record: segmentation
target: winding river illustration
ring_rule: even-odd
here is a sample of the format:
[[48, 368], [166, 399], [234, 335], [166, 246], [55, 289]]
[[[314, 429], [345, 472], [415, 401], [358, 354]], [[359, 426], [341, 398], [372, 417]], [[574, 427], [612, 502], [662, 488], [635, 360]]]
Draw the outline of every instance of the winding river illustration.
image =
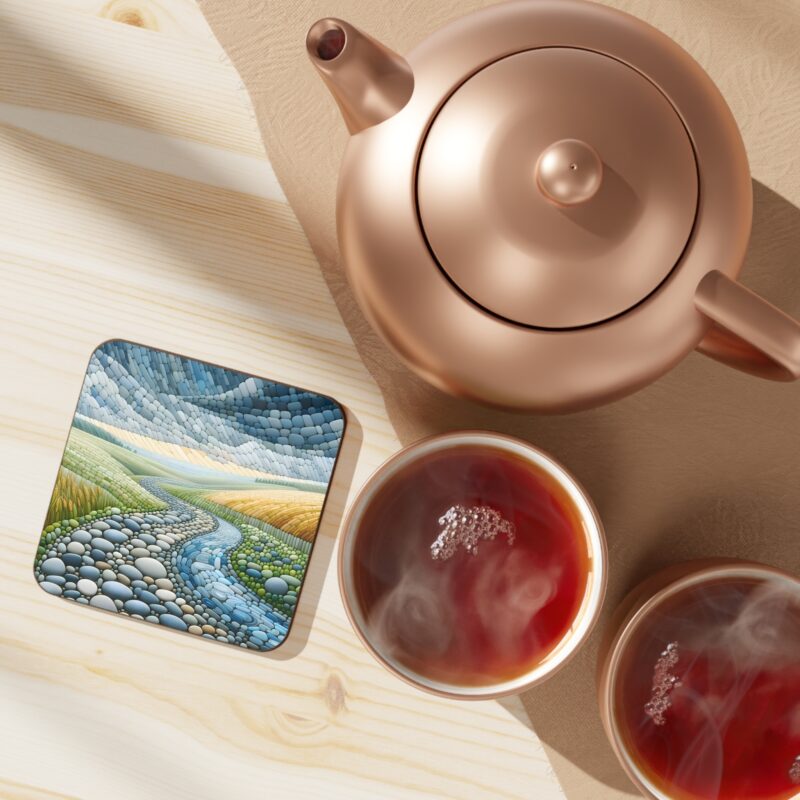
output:
[[291, 626], [344, 428], [343, 412], [333, 399], [121, 340], [102, 344], [92, 355], [36, 554], [34, 575], [42, 590], [69, 601], [251, 650], [268, 651], [283, 643]]

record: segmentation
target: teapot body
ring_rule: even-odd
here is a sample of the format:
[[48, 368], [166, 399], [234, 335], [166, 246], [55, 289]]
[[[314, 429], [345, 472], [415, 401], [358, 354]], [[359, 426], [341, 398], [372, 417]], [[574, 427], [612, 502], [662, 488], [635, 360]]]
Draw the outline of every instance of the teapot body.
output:
[[[367, 319], [408, 367], [442, 390], [504, 408], [550, 412], [574, 411], [611, 401], [648, 384], [676, 364], [706, 336], [713, 321], [695, 305], [695, 293], [704, 276], [714, 268], [733, 280], [740, 271], [748, 244], [752, 214], [752, 189], [745, 150], [733, 116], [715, 85], [694, 60], [665, 35], [632, 16], [582, 0], [515, 0], [464, 17], [436, 32], [406, 57], [413, 74], [413, 91], [404, 106], [384, 120], [355, 132], [348, 144], [340, 174], [337, 201], [337, 226], [342, 258], [353, 291]], [[676, 262], [655, 288], [624, 311], [600, 321], [557, 328], [511, 320], [468, 294], [439, 263], [421, 221], [419, 188], [420, 158], [433, 123], [457, 90], [488, 67], [512, 55], [547, 48], [561, 48], [599, 53], [631, 68], [651, 83], [675, 109], [691, 142], [697, 173], [697, 203], [691, 230]], [[474, 115], [485, 113], [478, 104]]]

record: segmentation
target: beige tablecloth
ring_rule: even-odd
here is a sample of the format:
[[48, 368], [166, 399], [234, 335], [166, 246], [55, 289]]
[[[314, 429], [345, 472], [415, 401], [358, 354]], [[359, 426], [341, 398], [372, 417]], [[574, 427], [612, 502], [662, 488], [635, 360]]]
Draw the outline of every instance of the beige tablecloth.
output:
[[[377, 339], [358, 310], [339, 266], [334, 223], [335, 181], [346, 134], [333, 102], [304, 56], [304, 35], [315, 18], [331, 15], [347, 19], [404, 53], [437, 26], [458, 15], [490, 3], [479, 0], [199, 0], [212, 27], [238, 69], [251, 96], [272, 163], [316, 253], [336, 301], [365, 362], [384, 393], [390, 418], [404, 443], [433, 432], [478, 426], [522, 436], [551, 452], [577, 474], [595, 500], [607, 527], [611, 570], [608, 598], [601, 626], [579, 657], [549, 683], [523, 696], [530, 722], [545, 744], [568, 797], [598, 800], [634, 794], [605, 741], [597, 713], [594, 676], [597, 644], [614, 606], [634, 583], [659, 567], [686, 559], [719, 554], [757, 559], [800, 572], [800, 385], [775, 384], [748, 377], [695, 354], [650, 388], [610, 406], [566, 417], [539, 417], [500, 413], [441, 395], [408, 372]], [[743, 130], [754, 174], [755, 216], [751, 253], [743, 274], [744, 281], [793, 314], [800, 315], [800, 159], [797, 131], [800, 127], [800, 0], [752, 4], [751, 0], [614, 0], [613, 4], [653, 22], [689, 50], [721, 86]]]

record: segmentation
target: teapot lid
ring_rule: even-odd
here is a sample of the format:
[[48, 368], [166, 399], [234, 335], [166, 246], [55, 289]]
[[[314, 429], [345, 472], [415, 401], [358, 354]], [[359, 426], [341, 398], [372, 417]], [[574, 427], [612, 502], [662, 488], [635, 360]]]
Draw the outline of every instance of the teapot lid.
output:
[[545, 47], [510, 54], [480, 69], [455, 90], [436, 115], [422, 145], [416, 179], [417, 206], [422, 230], [441, 269], [464, 294], [489, 312], [518, 324], [547, 329], [577, 328], [597, 324], [628, 311], [658, 288], [678, 263], [691, 236], [698, 205], [698, 172], [692, 143], [680, 117], [665, 95], [637, 70], [603, 53], [568, 47]]

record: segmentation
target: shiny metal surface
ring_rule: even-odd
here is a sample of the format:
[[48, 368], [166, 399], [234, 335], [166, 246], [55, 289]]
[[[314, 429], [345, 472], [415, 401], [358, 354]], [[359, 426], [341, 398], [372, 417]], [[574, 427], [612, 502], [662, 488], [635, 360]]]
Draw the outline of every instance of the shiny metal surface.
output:
[[[667, 36], [633, 16], [583, 0], [515, 0], [495, 5], [451, 23], [426, 39], [406, 58], [414, 79], [412, 95], [397, 113], [360, 128], [350, 141], [341, 168], [337, 210], [338, 235], [347, 275], [360, 306], [371, 324], [411, 369], [442, 390], [500, 407], [562, 413], [608, 402], [644, 386], [672, 367], [701, 342], [701, 349], [733, 365], [750, 368], [757, 362], [755, 347], [742, 359], [745, 325], [735, 334], [713, 322], [694, 300], [699, 283], [713, 269], [734, 280], [741, 269], [750, 234], [753, 194], [745, 151], [733, 116], [713, 82], [693, 59]], [[617, 62], [619, 75], [633, 76], [659, 91], [641, 97], [662, 97], [682, 123], [694, 152], [699, 188], [694, 225], [688, 238], [665, 245], [678, 261], [657, 288], [625, 311], [594, 325], [555, 330], [507, 321], [469, 298], [439, 266], [421, 229], [416, 186], [421, 152], [431, 125], [451, 97], [504, 59], [511, 61], [530, 51], [554, 48], [587, 51], [588, 55]], [[356, 61], [361, 59], [381, 95], [384, 73], [373, 70], [372, 49], [355, 49], [352, 69], [323, 73], [340, 106], [344, 97], [370, 111], [372, 106]], [[575, 297], [569, 291], [552, 295], [556, 322], [569, 318]], [[594, 136], [560, 130], [540, 145], [542, 150], [561, 138], [580, 138], [597, 149]], [[641, 255], [643, 276], [655, 264], [675, 262], [654, 249]], [[605, 192], [611, 173], [606, 169], [596, 197], [565, 210], [583, 212]], [[380, 57], [378, 63], [391, 63], [390, 74], [401, 75], [403, 66]], [[573, 319], [587, 319], [595, 313], [588, 303]], [[460, 198], [454, 196], [450, 211], [458, 219]], [[607, 291], [620, 299], [627, 288], [619, 286]], [[310, 53], [318, 71], [328, 63]], [[492, 120], [479, 105], [472, 115]], [[558, 209], [538, 194], [548, 213]], [[786, 375], [785, 370], [764, 370], [761, 375]], [[350, 43], [362, 35], [352, 28]], [[537, 189], [528, 171], [526, 185]]]
[[699, 310], [716, 323], [718, 332], [706, 352], [710, 355], [754, 374], [776, 380], [791, 381], [800, 378], [800, 323], [782, 312], [762, 298], [714, 269], [701, 280], [696, 293], [695, 303]]
[[603, 170], [603, 162], [596, 150], [591, 145], [576, 139], [562, 139], [546, 148], [540, 155], [535, 168], [535, 175], [537, 186], [544, 196], [551, 202], [561, 206], [570, 206], [585, 203], [596, 195], [602, 184]]
[[422, 148], [417, 181], [421, 225], [439, 265], [468, 298], [494, 314], [517, 323], [544, 328], [569, 328], [595, 324], [628, 310], [657, 288], [678, 262], [693, 228], [697, 204], [697, 170], [690, 140], [674, 108], [650, 81], [613, 58], [579, 49], [552, 47], [521, 52], [492, 63], [467, 80], [445, 103], [432, 124]]
[[335, 98], [350, 133], [354, 134], [363, 129], [379, 123], [392, 116], [405, 106], [413, 92], [414, 78], [407, 61], [371, 37], [344, 21], [334, 18], [325, 18], [317, 21], [309, 30], [306, 39], [306, 47], [310, 60]]

